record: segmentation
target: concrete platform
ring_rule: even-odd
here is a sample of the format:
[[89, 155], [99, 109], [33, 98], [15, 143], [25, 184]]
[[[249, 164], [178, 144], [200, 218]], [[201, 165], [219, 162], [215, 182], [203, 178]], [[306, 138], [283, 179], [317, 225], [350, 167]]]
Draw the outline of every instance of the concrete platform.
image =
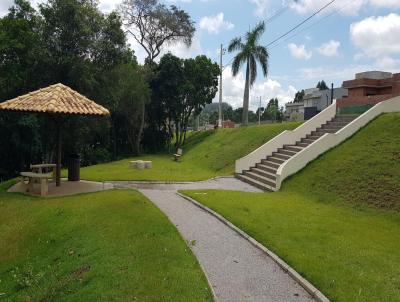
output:
[[[78, 194], [83, 193], [87, 193], [101, 191], [111, 189], [113, 188], [113, 185], [109, 183], [105, 183], [89, 181], [83, 181], [85, 180], [71, 182], [66, 180], [61, 180], [61, 186], [56, 187], [55, 182], [49, 183], [49, 189], [48, 194], [44, 197], [53, 197], [66, 196]], [[34, 192], [26, 192], [27, 186], [22, 185], [19, 181], [18, 183], [8, 189], [8, 192], [15, 192], [22, 193], [27, 195], [36, 196], [40, 196], [40, 185], [35, 183], [34, 188]]]

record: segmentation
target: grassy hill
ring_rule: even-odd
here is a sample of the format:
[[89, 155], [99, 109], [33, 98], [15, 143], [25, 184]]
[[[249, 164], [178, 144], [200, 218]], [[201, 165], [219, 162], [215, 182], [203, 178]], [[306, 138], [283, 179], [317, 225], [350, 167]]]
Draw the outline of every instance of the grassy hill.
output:
[[321, 156], [297, 174], [284, 182], [283, 191], [310, 194], [312, 188], [312, 195], [322, 200], [328, 201], [333, 198], [346, 201], [367, 204], [378, 207], [395, 209], [400, 210], [400, 112], [382, 115], [355, 134], [352, 138]]
[[272, 250], [310, 281], [333, 301], [400, 301], [400, 144], [400, 113], [392, 113], [380, 116], [358, 132], [350, 139], [316, 159], [304, 169], [284, 182], [280, 192], [270, 193], [251, 193], [209, 190], [184, 192], [219, 213]]
[[[181, 162], [174, 162], [171, 155], [149, 155], [133, 158], [87, 167], [81, 169], [81, 179], [102, 181], [109, 180], [149, 180], [172, 181], [184, 181], [205, 180], [216, 176], [229, 175], [234, 174], [234, 166], [235, 160], [249, 153], [278, 134], [287, 129], [295, 129], [300, 123], [282, 123], [231, 129], [222, 129], [199, 132], [189, 136], [187, 142], [183, 147], [183, 156]], [[153, 168], [149, 170], [137, 170], [129, 168], [129, 161], [138, 159], [149, 160], [153, 160]]]
[[212, 294], [204, 275], [196, 259], [176, 229], [162, 212], [139, 192], [132, 190], [115, 190], [57, 198], [40, 198], [5, 192], [11, 182], [0, 184], [0, 301], [159, 301], [161, 296], [162, 301], [213, 301]]

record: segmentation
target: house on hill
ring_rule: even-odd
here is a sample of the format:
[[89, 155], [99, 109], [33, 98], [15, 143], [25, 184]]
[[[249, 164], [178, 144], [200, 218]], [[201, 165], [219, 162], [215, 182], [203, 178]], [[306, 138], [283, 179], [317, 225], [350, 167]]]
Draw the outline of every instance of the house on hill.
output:
[[400, 73], [393, 74], [389, 72], [375, 71], [369, 71], [367, 72], [357, 73], [354, 80], [348, 80], [343, 82], [343, 87], [348, 89], [348, 96], [337, 100], [337, 105], [339, 113], [361, 113], [367, 110], [377, 103], [400, 95]]
[[[317, 88], [305, 89], [305, 94], [303, 99], [304, 101], [304, 120], [308, 120], [323, 110], [331, 104], [332, 93], [331, 89], [320, 90]], [[337, 99], [342, 98], [347, 96], [348, 92], [346, 88], [340, 87], [333, 89], [333, 99]]]
[[[285, 106], [285, 117], [290, 120], [295, 120], [300, 121], [307, 120], [311, 118], [323, 110], [331, 104], [331, 96], [332, 90], [330, 89], [321, 90], [318, 88], [310, 88], [304, 90], [305, 94], [303, 98], [303, 102], [294, 103], [296, 102], [288, 103]], [[345, 88], [340, 87], [333, 89], [333, 98], [336, 99], [346, 97], [348, 92]]]
[[304, 103], [302, 102], [291, 102], [285, 104], [285, 114], [284, 112], [285, 119], [286, 119], [293, 121], [303, 121], [304, 119]]

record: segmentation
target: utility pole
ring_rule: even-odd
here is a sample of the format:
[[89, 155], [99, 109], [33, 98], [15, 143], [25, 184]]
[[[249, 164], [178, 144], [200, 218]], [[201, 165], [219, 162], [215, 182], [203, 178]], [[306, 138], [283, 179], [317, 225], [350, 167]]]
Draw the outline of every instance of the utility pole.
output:
[[219, 115], [218, 124], [218, 128], [221, 128], [222, 126], [222, 77], [223, 67], [222, 58], [225, 53], [225, 49], [223, 49], [223, 45], [221, 43], [220, 50], [220, 71], [219, 90]]
[[261, 122], [261, 104], [262, 100], [261, 102], [262, 97], [260, 96], [259, 108], [258, 112], [259, 110], [259, 121], [258, 123], [260, 126]]

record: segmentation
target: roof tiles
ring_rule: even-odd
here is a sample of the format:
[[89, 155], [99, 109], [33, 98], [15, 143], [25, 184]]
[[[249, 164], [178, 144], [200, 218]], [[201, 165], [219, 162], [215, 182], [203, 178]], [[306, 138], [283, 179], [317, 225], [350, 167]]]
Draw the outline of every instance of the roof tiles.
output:
[[109, 111], [105, 108], [66, 86], [60, 83], [50, 86], [4, 102], [0, 104], [0, 109], [18, 111], [38, 112], [49, 113], [69, 114], [90, 115], [108, 115]]

